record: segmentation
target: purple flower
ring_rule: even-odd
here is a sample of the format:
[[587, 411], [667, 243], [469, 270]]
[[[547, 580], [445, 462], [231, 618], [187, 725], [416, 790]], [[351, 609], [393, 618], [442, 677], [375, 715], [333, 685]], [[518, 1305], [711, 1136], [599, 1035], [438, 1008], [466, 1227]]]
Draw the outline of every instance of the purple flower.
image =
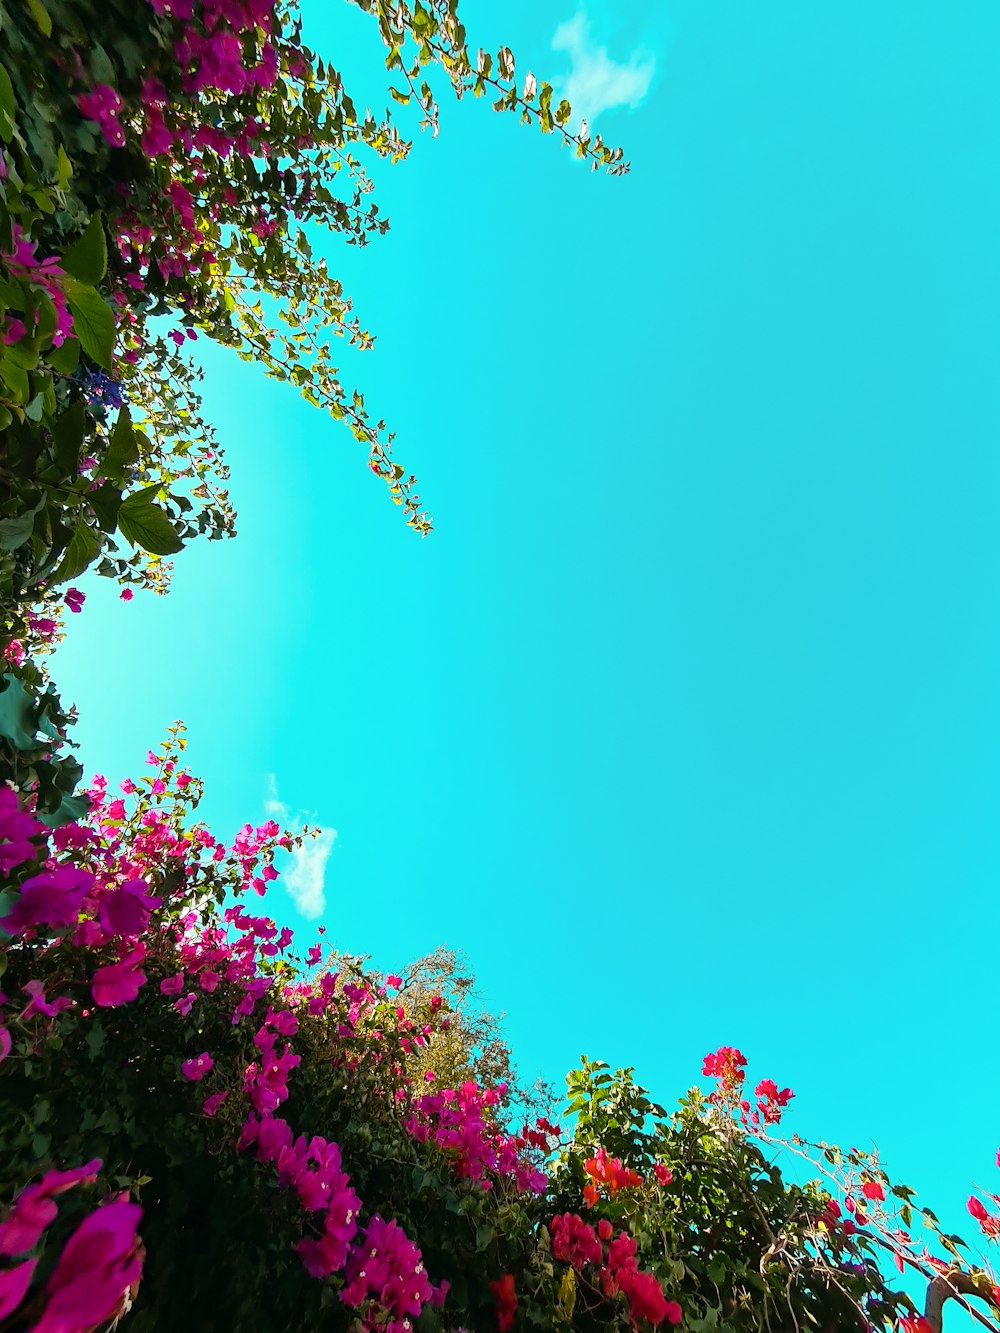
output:
[[64, 926], [76, 923], [82, 901], [93, 885], [93, 876], [87, 872], [70, 865], [63, 865], [30, 878], [22, 884], [20, 895], [7, 915], [0, 920], [0, 927], [13, 935], [21, 934], [29, 928], [37, 925]]
[[181, 1070], [185, 1078], [191, 1081], [200, 1081], [213, 1067], [214, 1061], [210, 1054], [206, 1052], [198, 1056], [182, 1062]]
[[46, 833], [45, 828], [28, 813], [19, 808], [16, 792], [7, 786], [0, 786], [0, 874], [5, 874], [15, 867], [34, 858], [38, 849], [30, 840]]
[[0, 1273], [0, 1319], [4, 1319], [18, 1307], [24, 1298], [37, 1263], [37, 1259], [31, 1259], [21, 1263], [9, 1270]]
[[140, 1277], [143, 1262], [136, 1232], [143, 1211], [139, 1206], [122, 1200], [104, 1205], [85, 1218], [67, 1242], [46, 1287], [48, 1299], [40, 1320], [33, 1327], [33, 1333], [64, 1333], [69, 1329], [84, 1329], [102, 1324], [116, 1313], [121, 1298]]
[[133, 937], [140, 935], [147, 926], [151, 911], [160, 906], [163, 899], [150, 895], [148, 885], [141, 879], [128, 881], [104, 896], [100, 901], [98, 914], [101, 924], [109, 934]]
[[146, 951], [143, 943], [138, 943], [126, 956], [116, 963], [99, 968], [92, 979], [91, 992], [95, 1002], [100, 1007], [116, 1007], [135, 999], [141, 986], [147, 979], [140, 966]]
[[72, 1006], [73, 1001], [65, 996], [53, 1001], [47, 1001], [43, 984], [40, 980], [29, 980], [21, 989], [30, 996], [30, 1000], [20, 1016], [22, 1021], [38, 1013], [48, 1017], [54, 1017], [62, 1010]]

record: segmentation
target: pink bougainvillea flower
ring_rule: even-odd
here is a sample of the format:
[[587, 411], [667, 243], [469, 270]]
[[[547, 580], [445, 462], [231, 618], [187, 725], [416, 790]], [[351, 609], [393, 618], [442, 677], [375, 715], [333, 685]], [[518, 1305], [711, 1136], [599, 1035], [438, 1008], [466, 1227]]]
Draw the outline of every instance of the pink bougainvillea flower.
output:
[[120, 594], [120, 599], [127, 602], [133, 599], [134, 594], [132, 589], [128, 587], [125, 587]]
[[25, 1253], [36, 1245], [42, 1233], [56, 1216], [57, 1209], [51, 1198], [63, 1193], [82, 1181], [95, 1179], [102, 1164], [100, 1159], [94, 1159], [86, 1164], [69, 1170], [51, 1170], [44, 1175], [41, 1181], [26, 1187], [18, 1196], [8, 1216], [0, 1226], [0, 1255], [13, 1256]]
[[654, 1172], [658, 1183], [662, 1185], [667, 1185], [671, 1183], [673, 1179], [672, 1171], [664, 1163], [656, 1163], [654, 1167]]
[[80, 613], [86, 598], [85, 594], [77, 588], [73, 587], [66, 592], [64, 598], [66, 604], [69, 610], [73, 613]]
[[215, 1060], [206, 1052], [182, 1062], [181, 1070], [185, 1078], [191, 1081], [200, 1081], [212, 1068]]
[[600, 1263], [603, 1255], [602, 1246], [594, 1229], [577, 1214], [566, 1213], [553, 1217], [550, 1228], [552, 1254], [558, 1261], [570, 1263], [575, 1269], [582, 1269], [587, 1262]]
[[21, 1255], [34, 1248], [44, 1231], [57, 1216], [57, 1205], [48, 1197], [37, 1193], [31, 1194], [26, 1190], [17, 1199], [9, 1215], [0, 1226], [0, 1254], [7, 1256]]
[[148, 924], [151, 912], [161, 905], [163, 899], [150, 895], [148, 883], [140, 879], [134, 879], [126, 882], [102, 896], [98, 910], [98, 919], [108, 934], [132, 937], [140, 935]]
[[35, 1268], [37, 1264], [37, 1259], [29, 1259], [8, 1270], [0, 1272], [0, 1319], [6, 1319], [21, 1303], [28, 1289]]
[[25, 324], [19, 319], [10, 315], [7, 319], [3, 336], [3, 342], [7, 345], [21, 341], [25, 337], [27, 332]]
[[47, 1300], [40, 1319], [33, 1327], [33, 1333], [83, 1333], [113, 1316], [123, 1295], [140, 1276], [143, 1266], [136, 1232], [143, 1213], [138, 1205], [119, 1200], [103, 1205], [86, 1217], [69, 1239], [46, 1286]]
[[11, 788], [0, 785], [0, 874], [5, 874], [15, 867], [33, 859], [37, 855], [39, 848], [32, 840], [44, 836], [48, 830], [18, 805], [17, 793]]
[[0, 926], [12, 935], [19, 935], [29, 928], [40, 925], [67, 926], [76, 922], [83, 899], [93, 886], [93, 875], [72, 865], [62, 865], [30, 878], [22, 884], [20, 894], [9, 913], [0, 920]]
[[9, 1054], [11, 1049], [12, 1043], [11, 1037], [8, 1029], [4, 1026], [0, 1026], [0, 1064]]
[[225, 1090], [212, 1094], [206, 1098], [203, 1103], [203, 1112], [206, 1116], [213, 1117], [217, 1114], [219, 1108], [223, 1102], [228, 1096], [228, 1090]]
[[876, 1201], [885, 1201], [885, 1196], [884, 1189], [880, 1183], [874, 1180], [868, 1180], [862, 1186], [861, 1192], [866, 1198]]
[[20, 1015], [22, 1022], [38, 1013], [48, 1017], [54, 1017], [62, 1010], [72, 1006], [73, 1002], [69, 997], [63, 997], [50, 1001], [46, 998], [43, 982], [37, 980], [30, 980], [21, 988], [30, 997], [29, 1002]]
[[100, 1007], [115, 1007], [135, 1000], [140, 987], [145, 983], [146, 977], [140, 966], [146, 952], [145, 946], [140, 942], [119, 962], [99, 968], [92, 979], [91, 992], [95, 1002]]

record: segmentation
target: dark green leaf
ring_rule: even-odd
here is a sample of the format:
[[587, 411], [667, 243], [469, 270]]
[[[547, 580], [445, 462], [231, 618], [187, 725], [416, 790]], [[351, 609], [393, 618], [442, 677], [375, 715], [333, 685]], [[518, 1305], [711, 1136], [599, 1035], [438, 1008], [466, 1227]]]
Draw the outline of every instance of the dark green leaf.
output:
[[110, 442], [100, 464], [100, 474], [111, 480], [122, 481], [125, 475], [125, 470], [139, 459], [139, 451], [128, 408], [122, 407], [110, 437]]
[[111, 308], [93, 287], [82, 284], [71, 277], [66, 280], [67, 298], [74, 325], [74, 331], [88, 356], [98, 365], [110, 373], [116, 333], [115, 321]]
[[61, 265], [66, 271], [82, 283], [95, 287], [104, 278], [107, 267], [107, 247], [101, 212], [94, 212], [81, 236], [62, 254]]
[[88, 503], [92, 506], [102, 529], [109, 533], [113, 532], [117, 526], [118, 514], [122, 499], [122, 492], [107, 482], [87, 494]]
[[0, 677], [0, 683], [6, 682], [6, 686], [0, 693], [0, 736], [10, 741], [17, 750], [28, 751], [37, 748], [37, 724], [31, 700], [20, 680], [12, 676]]
[[134, 545], [154, 554], [167, 555], [175, 553], [182, 548], [183, 542], [164, 510], [150, 498], [148, 491], [143, 491], [124, 500], [118, 512], [118, 526], [123, 535]]
[[58, 584], [74, 578], [83, 573], [100, 553], [103, 543], [101, 538], [86, 521], [80, 520], [76, 525], [60, 562], [52, 578], [52, 584]]
[[67, 338], [60, 347], [52, 349], [46, 353], [45, 360], [57, 373], [68, 376], [74, 372], [79, 361], [81, 347], [79, 341], [75, 338]]
[[78, 473], [79, 463], [86, 431], [86, 416], [83, 402], [78, 400], [58, 417], [53, 428], [53, 452], [56, 463], [63, 475], [75, 479]]

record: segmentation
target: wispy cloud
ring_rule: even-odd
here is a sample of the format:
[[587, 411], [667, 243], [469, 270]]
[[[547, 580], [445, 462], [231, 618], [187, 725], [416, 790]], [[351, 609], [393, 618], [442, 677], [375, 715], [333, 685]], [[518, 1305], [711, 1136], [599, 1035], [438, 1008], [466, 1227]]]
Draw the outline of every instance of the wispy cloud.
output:
[[[318, 919], [325, 907], [325, 877], [326, 869], [337, 835], [336, 829], [321, 829], [313, 836], [308, 836], [301, 845], [290, 853], [290, 863], [282, 874], [282, 879], [302, 915], [309, 919]], [[301, 832], [306, 825], [304, 813], [293, 814], [278, 795], [275, 778], [270, 775], [270, 796], [265, 802], [266, 812], [292, 832]]]
[[618, 62], [611, 57], [606, 47], [593, 40], [588, 16], [582, 10], [558, 27], [552, 40], [553, 50], [568, 52], [571, 62], [571, 71], [560, 90], [571, 103], [574, 113], [591, 122], [603, 113], [617, 107], [637, 108], [649, 92], [656, 67], [655, 57], [638, 49], [634, 50], [625, 62]]

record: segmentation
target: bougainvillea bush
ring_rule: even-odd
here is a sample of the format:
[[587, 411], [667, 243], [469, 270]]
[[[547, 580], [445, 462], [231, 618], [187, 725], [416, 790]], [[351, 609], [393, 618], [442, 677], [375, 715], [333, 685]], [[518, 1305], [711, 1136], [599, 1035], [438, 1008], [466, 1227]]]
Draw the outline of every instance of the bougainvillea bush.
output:
[[[709, 1091], [690, 1090], [672, 1115], [653, 1102], [628, 1072], [587, 1060], [569, 1075], [566, 1110], [520, 1117], [524, 1094], [494, 1073], [509, 1070], [490, 1035], [461, 1012], [464, 978], [449, 987], [447, 957], [389, 976], [333, 952], [321, 936], [304, 948], [264, 910], [278, 859], [300, 839], [270, 821], [221, 843], [196, 816], [202, 786], [183, 765], [185, 739], [179, 727], [148, 758], [148, 772], [114, 790], [95, 778], [85, 818], [52, 830], [36, 820], [12, 788], [0, 788], [2, 1021], [0, 1029], [0, 1328], [48, 1330], [102, 1329], [123, 1315], [134, 1329], [499, 1329], [843, 1329], [898, 1326], [908, 1333], [938, 1329], [944, 1296], [997, 1298], [991, 1279], [961, 1263], [956, 1242], [865, 1156], [786, 1140], [816, 1166], [816, 1178], [805, 1186], [783, 1178], [770, 1153], [792, 1093], [766, 1077], [749, 1089], [742, 1053], [726, 1046], [704, 1058]], [[918, 1273], [928, 1284], [928, 1318], [895, 1285], [896, 1267]], [[969, 1201], [988, 1235], [999, 1226], [986, 1203]]]
[[[392, 458], [392, 434], [337, 377], [332, 338], [371, 345], [321, 250], [324, 230], [361, 245], [384, 230], [360, 154], [399, 160], [409, 146], [391, 117], [359, 116], [339, 72], [304, 45], [294, 9], [268, 0], [13, 0], [0, 8], [0, 1011], [0, 1330], [51, 1333], [130, 1327], [136, 1330], [492, 1330], [901, 1328], [907, 1333], [937, 1333], [946, 1298], [996, 1305], [997, 1288], [872, 1159], [779, 1136], [791, 1091], [766, 1078], [749, 1087], [742, 1053], [727, 1046], [705, 1056], [704, 1079], [668, 1114], [624, 1071], [586, 1060], [570, 1074], [564, 1111], [520, 1085], [493, 1019], [474, 1011], [453, 957], [442, 953], [391, 976], [276, 925], [264, 901], [283, 857], [302, 836], [267, 822], [223, 843], [196, 817], [202, 784], [186, 769], [181, 728], [148, 756], [148, 772], [113, 791], [101, 777], [81, 792], [82, 766], [67, 752], [69, 716], [47, 676], [45, 652], [85, 602], [75, 583], [88, 568], [120, 581], [122, 597], [167, 587], [170, 557], [194, 536], [230, 536], [234, 524], [219, 447], [201, 417], [192, 344], [207, 337], [258, 363], [348, 426], [415, 532], [430, 530], [411, 475]], [[511, 50], [471, 53], [454, 1], [360, 0], [385, 46], [395, 103], [415, 103], [422, 126], [437, 125], [427, 68], [438, 65], [459, 96], [468, 91], [553, 133], [594, 165], [624, 171], [621, 153], [569, 124], [570, 108], [530, 74], [517, 79]], [[1000, 1234], [999, 1199], [969, 1199], [985, 1237]], [[778, 1143], [811, 1167], [784, 1177], [774, 1161]], [[901, 1287], [905, 1271], [927, 1286], [924, 1314]]]

